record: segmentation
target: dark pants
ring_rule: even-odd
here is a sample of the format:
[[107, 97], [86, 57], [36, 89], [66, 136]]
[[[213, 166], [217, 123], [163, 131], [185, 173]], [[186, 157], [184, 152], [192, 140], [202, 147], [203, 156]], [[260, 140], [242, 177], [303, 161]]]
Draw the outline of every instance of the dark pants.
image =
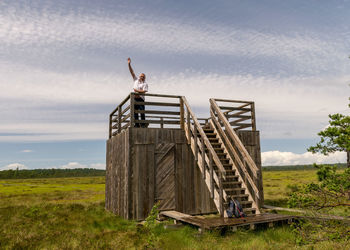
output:
[[[135, 123], [135, 127], [146, 127], [146, 124], [145, 123], [141, 123], [141, 124], [136, 122], [138, 119], [139, 121], [139, 114], [137, 113], [135, 112], [134, 115]], [[145, 105], [137, 104], [134, 105], [134, 110], [136, 111], [137, 110], [145, 110]], [[135, 102], [144, 102], [144, 100], [143, 99], [139, 97], [135, 97]], [[143, 113], [140, 114], [141, 116], [141, 120], [145, 120], [145, 114]]]

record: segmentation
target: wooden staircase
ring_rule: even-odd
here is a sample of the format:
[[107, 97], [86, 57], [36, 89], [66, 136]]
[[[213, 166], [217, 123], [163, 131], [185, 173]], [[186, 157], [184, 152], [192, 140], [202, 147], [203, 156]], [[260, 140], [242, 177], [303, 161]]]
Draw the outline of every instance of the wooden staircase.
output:
[[[245, 213], [248, 215], [260, 214], [260, 206], [263, 198], [261, 193], [261, 171], [254, 162], [240, 140], [235, 131], [251, 126], [255, 131], [254, 105], [252, 102], [248, 102], [225, 100], [219, 99], [220, 102], [238, 103], [239, 107], [221, 106], [229, 111], [223, 112], [215, 99], [210, 99], [210, 116], [204, 126], [200, 124], [194, 114], [191, 110], [184, 96], [182, 102], [185, 108], [186, 114], [186, 125], [184, 122], [184, 128], [195, 159], [218, 211], [222, 217], [227, 217], [226, 211], [230, 199], [236, 199], [241, 203]], [[251, 124], [242, 123], [242, 121], [250, 120]], [[244, 114], [251, 111], [251, 116]], [[229, 121], [230, 117], [234, 120]]]
[[[249, 199], [249, 194], [247, 194], [246, 188], [242, 186], [243, 182], [239, 175], [237, 174], [237, 170], [233, 168], [233, 165], [229, 158], [227, 153], [225, 151], [225, 147], [221, 141], [218, 135], [216, 134], [214, 129], [208, 125], [204, 126], [203, 129], [210, 142], [219, 158], [225, 170], [226, 174], [226, 180], [222, 182], [223, 190], [227, 197], [238, 200], [241, 204], [243, 209], [246, 214], [256, 214], [257, 208], [251, 206], [253, 205], [253, 201]], [[220, 171], [214, 163], [214, 170], [218, 176]], [[224, 208], [228, 207], [228, 202], [224, 202]]]

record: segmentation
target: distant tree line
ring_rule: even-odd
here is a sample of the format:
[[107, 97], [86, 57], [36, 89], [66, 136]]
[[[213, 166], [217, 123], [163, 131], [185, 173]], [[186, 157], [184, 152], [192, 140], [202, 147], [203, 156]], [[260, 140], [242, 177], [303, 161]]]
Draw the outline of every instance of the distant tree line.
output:
[[[262, 169], [264, 171], [280, 171], [299, 170], [315, 170], [315, 164], [310, 164], [312, 165], [292, 165], [274, 166], [263, 166]], [[324, 164], [322, 165], [331, 166], [336, 166], [338, 170], [339, 169], [345, 169], [347, 165], [344, 163], [341, 163], [337, 164]]]
[[106, 172], [105, 170], [101, 170], [89, 168], [86, 168], [82, 169], [44, 169], [22, 170], [18, 170], [20, 169], [12, 170], [6, 170], [0, 171], [0, 179], [19, 179], [40, 178], [49, 178], [72, 177], [76, 177], [99, 176], [104, 176]]

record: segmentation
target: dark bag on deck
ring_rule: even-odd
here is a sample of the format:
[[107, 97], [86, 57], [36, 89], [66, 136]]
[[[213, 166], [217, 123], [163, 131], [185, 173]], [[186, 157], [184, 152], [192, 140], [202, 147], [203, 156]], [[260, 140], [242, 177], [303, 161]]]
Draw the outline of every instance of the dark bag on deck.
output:
[[234, 216], [237, 218], [241, 218], [246, 217], [245, 212], [244, 214], [243, 209], [241, 205], [238, 200], [234, 200], [232, 198], [229, 202], [229, 206], [227, 210], [226, 209], [228, 217], [231, 218]]

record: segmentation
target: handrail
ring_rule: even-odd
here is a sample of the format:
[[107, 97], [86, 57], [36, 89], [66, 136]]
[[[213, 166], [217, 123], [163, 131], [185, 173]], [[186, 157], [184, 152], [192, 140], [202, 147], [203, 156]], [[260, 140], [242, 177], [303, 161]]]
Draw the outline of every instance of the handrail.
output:
[[194, 124], [196, 129], [199, 131], [200, 135], [204, 140], [205, 145], [209, 151], [212, 155], [213, 156], [213, 160], [218, 168], [220, 172], [222, 172], [225, 178], [227, 178], [225, 176], [226, 172], [220, 160], [208, 139], [196, 117], [192, 111], [185, 97], [182, 97], [184, 104], [185, 105], [187, 110], [192, 118]]
[[234, 131], [230, 125], [228, 121], [219, 108], [214, 99], [210, 99], [210, 103], [217, 113], [226, 130], [229, 134], [230, 136], [237, 145], [236, 145], [242, 153], [244, 157], [244, 159], [248, 161], [248, 162], [254, 169], [255, 170], [259, 170], [252, 159], [236, 133]]
[[[234, 130], [239, 130], [247, 128], [251, 128], [254, 131], [256, 131], [255, 110], [255, 106], [254, 102], [250, 101], [230, 100], [226, 99], [222, 99], [214, 98], [216, 99], [212, 99], [216, 102], [225, 103], [224, 106], [218, 105], [219, 109], [222, 110], [227, 110], [222, 112], [232, 126], [235, 126]], [[247, 120], [250, 120], [250, 123], [241, 123]], [[230, 118], [234, 119], [231, 121], [228, 119]], [[250, 115], [247, 114], [249, 111]]]
[[[144, 124], [147, 126], [151, 123], [153, 127], [156, 126], [160, 126], [160, 128], [163, 128], [165, 124], [174, 127], [179, 127], [183, 129], [184, 120], [184, 116], [183, 107], [181, 96], [175, 95], [156, 94], [144, 93], [138, 93], [132, 92], [110, 113], [109, 120], [109, 138], [111, 138], [129, 127], [134, 127], [135, 123], [140, 124]], [[172, 100], [160, 101], [148, 101], [141, 103], [135, 101], [135, 95], [152, 97], [149, 99], [158, 100], [167, 99], [171, 98]], [[145, 114], [147, 120], [140, 120], [136, 121], [133, 114]], [[135, 105], [139, 105], [144, 104], [147, 110], [135, 110]], [[168, 107], [172, 109], [166, 111], [163, 109]], [[174, 99], [179, 102], [174, 102]], [[169, 115], [174, 116], [169, 118]], [[170, 119], [170, 121], [165, 119]]]
[[[244, 173], [244, 180], [248, 182], [256, 195], [252, 197], [257, 204], [260, 204], [259, 201], [261, 197], [257, 182], [252, 179], [258, 180], [259, 178], [258, 174], [260, 173], [260, 170], [252, 159], [245, 147], [234, 130], [214, 99], [210, 99], [211, 112], [211, 116], [212, 120], [215, 125], [219, 130], [219, 132], [224, 133], [225, 137], [219, 133], [219, 134], [223, 139], [228, 147], [226, 147], [232, 154], [234, 158], [237, 163], [235, 165], [239, 171]], [[234, 144], [238, 152], [234, 148], [229, 139], [225, 136], [228, 136]], [[221, 126], [224, 126], [225, 130], [223, 130]], [[254, 174], [252, 177], [250, 173]]]
[[[201, 125], [196, 117], [192, 111], [185, 97], [182, 97], [181, 99], [187, 112], [186, 119], [186, 125], [184, 122], [183, 126], [185, 129], [186, 135], [188, 142], [191, 146], [192, 150], [194, 154], [195, 161], [197, 162], [199, 167], [202, 172], [204, 181], [205, 181], [210, 191], [211, 196], [221, 216], [223, 217], [225, 213], [224, 208], [224, 201], [227, 200], [227, 196], [223, 188], [223, 180], [226, 180], [226, 171], [221, 162], [217, 154], [211, 144]], [[218, 169], [218, 175], [213, 169], [213, 161]], [[213, 185], [215, 181], [217, 188]], [[209, 151], [205, 152], [205, 147]], [[198, 153], [200, 148], [201, 154]], [[192, 130], [193, 136], [191, 133]]]

